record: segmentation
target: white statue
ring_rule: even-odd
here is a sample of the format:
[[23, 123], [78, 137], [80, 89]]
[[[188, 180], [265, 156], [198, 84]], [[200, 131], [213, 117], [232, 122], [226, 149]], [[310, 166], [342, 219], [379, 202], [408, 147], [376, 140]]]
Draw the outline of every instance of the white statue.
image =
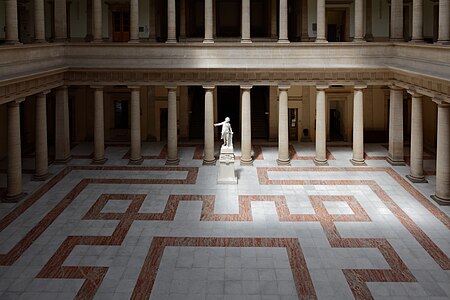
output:
[[228, 117], [226, 117], [224, 122], [214, 124], [214, 126], [218, 126], [222, 125], [221, 135], [221, 139], [225, 140], [223, 146], [228, 147], [233, 147], [232, 137], [233, 133], [230, 122], [230, 118]]

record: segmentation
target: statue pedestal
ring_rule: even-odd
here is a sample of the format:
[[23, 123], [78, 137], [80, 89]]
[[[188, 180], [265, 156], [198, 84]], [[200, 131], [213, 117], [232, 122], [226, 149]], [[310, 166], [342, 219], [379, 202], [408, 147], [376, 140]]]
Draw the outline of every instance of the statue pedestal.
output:
[[219, 172], [217, 180], [217, 184], [237, 184], [237, 178], [235, 174], [234, 163], [235, 159], [233, 147], [222, 146], [221, 148], [219, 160]]

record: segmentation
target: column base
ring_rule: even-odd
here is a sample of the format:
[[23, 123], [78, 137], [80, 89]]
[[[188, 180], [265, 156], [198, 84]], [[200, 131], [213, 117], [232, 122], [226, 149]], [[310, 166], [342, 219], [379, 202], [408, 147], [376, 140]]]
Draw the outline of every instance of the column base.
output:
[[139, 43], [141, 41], [138, 39], [132, 39], [131, 41], [131, 38], [128, 42], [128, 43], [133, 44]]
[[425, 177], [421, 176], [423, 177], [417, 177], [410, 175], [408, 175], [404, 176], [412, 182], [415, 183], [425, 183], [429, 182], [425, 179]]
[[204, 44], [213, 44], [214, 42], [214, 40], [212, 39], [206, 39], [206, 37], [203, 41]]
[[353, 158], [349, 160], [352, 164], [354, 166], [367, 166], [367, 165], [364, 160], [360, 161], [362, 160], [354, 160]]
[[279, 43], [284, 44], [288, 44], [291, 42], [287, 39], [280, 39], [276, 42]]
[[64, 159], [55, 159], [53, 162], [53, 164], [59, 165], [66, 164], [72, 160], [72, 156], [70, 156]]
[[253, 166], [253, 159], [250, 158], [250, 160], [246, 159], [242, 159], [242, 156], [240, 160], [240, 165], [243, 166]]
[[290, 159], [284, 160], [286, 159], [278, 159], [276, 160], [279, 167], [280, 166], [291, 166], [291, 164]]
[[389, 41], [392, 42], [405, 42], [404, 38], [390, 38]]
[[327, 160], [326, 159], [324, 160], [317, 160], [316, 157], [313, 161], [316, 166], [327, 166], [329, 165]]
[[101, 39], [94, 39], [89, 42], [94, 44], [97, 43], [101, 43], [104, 41]]
[[209, 166], [215, 166], [216, 164], [216, 159], [209, 160], [205, 159], [203, 159], [203, 161], [202, 165]]
[[250, 39], [241, 39], [241, 41], [239, 42], [244, 43], [252, 43], [252, 40]]
[[329, 42], [325, 39], [317, 39], [316, 37], [315, 43], [327, 43]]
[[394, 160], [389, 157], [385, 159], [387, 160], [386, 161], [393, 166], [404, 166], [406, 165], [404, 160]]
[[23, 199], [23, 198], [27, 196], [27, 193], [22, 192], [16, 195], [6, 195], [6, 196], [2, 201], [2, 202], [7, 203], [16, 203]]
[[144, 159], [143, 158], [143, 157], [138, 158], [140, 159], [130, 159], [128, 163], [128, 165], [140, 165], [142, 164]]
[[53, 174], [47, 172], [46, 174], [40, 175], [35, 174], [31, 179], [31, 181], [45, 181], [53, 175]]
[[442, 206], [450, 206], [450, 198], [442, 198], [436, 195], [431, 195], [431, 198], [437, 203]]
[[94, 159], [91, 161], [91, 165], [104, 165], [105, 163], [108, 159], [107, 158], [104, 158], [100, 159]]
[[165, 165], [178, 165], [180, 160], [178, 159], [180, 158], [176, 158], [174, 159], [167, 159]]
[[434, 43], [434, 44], [441, 45], [450, 45], [450, 40], [439, 40]]
[[357, 43], [364, 43], [367, 41], [363, 38], [354, 38], [352, 42]]
[[32, 42], [34, 43], [41, 44], [47, 43], [48, 42], [44, 39], [36, 39]]
[[173, 44], [177, 43], [177, 40], [175, 39], [167, 39], [165, 43], [168, 44]]
[[18, 40], [6, 40], [4, 44], [7, 45], [22, 45], [22, 43]]

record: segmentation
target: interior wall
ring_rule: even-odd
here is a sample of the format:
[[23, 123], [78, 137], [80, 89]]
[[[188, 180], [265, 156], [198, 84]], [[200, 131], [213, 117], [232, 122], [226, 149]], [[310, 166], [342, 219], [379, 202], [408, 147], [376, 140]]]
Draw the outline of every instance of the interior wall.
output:
[[0, 105], [0, 160], [5, 158], [7, 154], [7, 106], [5, 103], [4, 105]]
[[372, 0], [372, 33], [374, 37], [389, 38], [389, 5], [387, 1], [383, 0]]
[[84, 38], [87, 33], [87, 0], [72, 0], [70, 7], [70, 34], [71, 38]]
[[0, 1], [0, 12], [3, 12], [1, 13], [0, 14], [0, 29], [1, 27], [0, 34], [0, 39], [3, 40], [5, 39], [5, 33], [4, 29], [6, 24], [5, 20], [6, 16], [6, 12], [5, 1]]

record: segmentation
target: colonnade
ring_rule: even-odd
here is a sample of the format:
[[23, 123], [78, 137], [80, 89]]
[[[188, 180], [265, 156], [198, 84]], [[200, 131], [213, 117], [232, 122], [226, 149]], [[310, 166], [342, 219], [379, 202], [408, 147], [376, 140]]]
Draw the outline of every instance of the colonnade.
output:
[[[6, 0], [6, 44], [19, 44], [19, 39], [18, 33], [17, 0]], [[391, 0], [390, 39], [394, 41], [403, 41], [403, 0]], [[67, 41], [67, 19], [66, 0], [55, 0], [54, 10], [55, 36], [56, 41]], [[439, 0], [438, 43], [450, 43], [450, 0]], [[354, 34], [354, 42], [364, 41], [364, 15], [367, 20], [371, 20], [371, 7], [367, 3], [367, 10], [365, 15], [363, 0], [354, 0], [354, 9], [355, 13], [354, 22], [355, 29]], [[423, 42], [423, 0], [413, 0], [412, 11], [412, 42]], [[35, 42], [45, 42], [44, 0], [34, 0], [34, 16]], [[274, 0], [279, 2], [278, 31], [278, 43], [289, 43], [288, 34], [288, 0]], [[103, 21], [102, 8], [103, 0], [92, 0], [93, 32], [93, 42], [102, 42], [102, 27]], [[213, 43], [214, 19], [213, 0], [205, 0], [204, 11], [204, 43]], [[175, 0], [167, 0], [167, 43], [177, 43], [176, 30], [176, 7]], [[242, 0], [241, 21], [241, 43], [251, 43], [250, 28], [250, 0]], [[130, 43], [139, 42], [139, 0], [130, 0]], [[326, 42], [326, 0], [317, 0], [317, 33], [316, 42]], [[371, 24], [367, 25], [368, 37], [371, 37]], [[307, 27], [307, 21], [304, 15], [301, 22], [306, 22], [302, 27]], [[276, 35], [276, 28], [272, 25], [272, 35]], [[303, 1], [302, 10], [307, 8], [306, 1]], [[271, 4], [271, 10], [276, 9], [276, 5]], [[272, 16], [272, 23], [277, 17]]]

